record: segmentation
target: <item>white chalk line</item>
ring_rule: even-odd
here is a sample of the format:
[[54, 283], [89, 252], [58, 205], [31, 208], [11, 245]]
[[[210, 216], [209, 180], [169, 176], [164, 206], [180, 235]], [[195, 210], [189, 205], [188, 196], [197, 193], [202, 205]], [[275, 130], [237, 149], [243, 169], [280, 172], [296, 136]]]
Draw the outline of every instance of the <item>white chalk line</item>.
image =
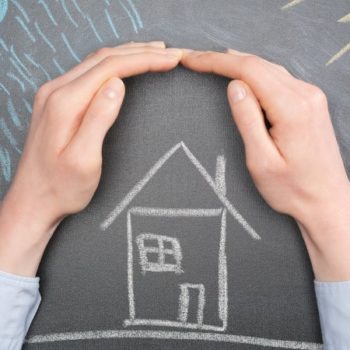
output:
[[283, 5], [282, 10], [284, 10], [290, 8], [299, 4], [303, 2], [305, 0], [294, 0], [292, 1], [284, 6]]
[[180, 148], [182, 148], [187, 156], [215, 193], [220, 201], [224, 204], [228, 211], [239, 223], [252, 238], [258, 240], [262, 238], [257, 233], [230, 202], [223, 193], [221, 193], [222, 188], [217, 188], [216, 184], [210, 175], [198, 160], [187, 147], [184, 142], [180, 142], [172, 148], [155, 163], [155, 164], [124, 198], [112, 211], [108, 216], [101, 224], [100, 226], [102, 230], [106, 230], [130, 203], [133, 199], [144, 187], [161, 168], [174, 153]]
[[158, 331], [140, 330], [95, 330], [93, 331], [54, 333], [43, 335], [39, 335], [33, 336], [26, 340], [26, 344], [37, 344], [67, 341], [88, 340], [111, 339], [148, 339], [171, 340], [188, 340], [203, 341], [223, 343], [247, 344], [256, 346], [288, 349], [319, 350], [323, 349], [322, 344], [308, 342], [304, 342], [283, 340], [271, 339], [255, 337], [215, 333], [193, 332]]
[[143, 179], [140, 180], [133, 188], [124, 198], [120, 203], [109, 215], [106, 220], [102, 222], [100, 226], [102, 230], [106, 230], [113, 222], [118, 215], [128, 206], [133, 199], [144, 187], [151, 179], [161, 168], [168, 159], [181, 147], [181, 143], [178, 143], [156, 162], [154, 166], [147, 172]]
[[147, 216], [173, 217], [211, 217], [220, 216], [223, 210], [222, 208], [210, 209], [204, 209], [200, 208], [196, 209], [188, 208], [163, 208], [141, 207], [133, 207], [129, 210], [132, 215]]

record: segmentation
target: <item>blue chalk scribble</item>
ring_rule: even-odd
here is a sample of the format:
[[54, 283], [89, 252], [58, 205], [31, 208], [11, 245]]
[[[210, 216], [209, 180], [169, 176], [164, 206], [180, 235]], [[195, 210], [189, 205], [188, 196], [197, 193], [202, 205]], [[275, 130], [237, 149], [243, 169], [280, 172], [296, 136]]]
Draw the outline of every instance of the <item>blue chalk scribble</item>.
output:
[[2, 22], [5, 17], [7, 13], [8, 7], [8, 1], [6, 0], [0, 0], [0, 23]]
[[11, 159], [8, 150], [0, 145], [0, 164], [2, 172], [3, 175], [6, 182], [10, 182], [11, 178]]

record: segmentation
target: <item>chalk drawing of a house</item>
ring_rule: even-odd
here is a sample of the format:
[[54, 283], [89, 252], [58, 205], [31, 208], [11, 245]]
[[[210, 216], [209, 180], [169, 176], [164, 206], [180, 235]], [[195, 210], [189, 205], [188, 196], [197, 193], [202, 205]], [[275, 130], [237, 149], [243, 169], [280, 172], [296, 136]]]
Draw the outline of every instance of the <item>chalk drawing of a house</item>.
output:
[[[158, 160], [147, 173], [132, 189], [101, 224], [101, 229], [106, 230], [124, 211], [126, 215], [128, 294], [129, 317], [124, 322], [124, 326], [169, 327], [181, 329], [192, 329], [221, 332], [226, 330], [228, 317], [227, 263], [226, 258], [226, 225], [227, 217], [229, 213], [252, 239], [257, 240], [261, 238], [226, 197], [225, 171], [226, 161], [223, 155], [217, 157], [215, 180], [214, 180], [185, 144], [182, 142], [177, 144]], [[219, 205], [213, 208], [181, 208], [134, 206], [130, 204], [149, 182], [174, 155], [182, 150], [195, 168], [194, 172], [204, 179], [208, 190], [214, 194]], [[153, 307], [145, 308], [141, 300], [146, 289], [155, 294], [162, 293]], [[201, 246], [201, 240], [209, 240], [214, 253], [209, 256]], [[193, 260], [198, 269], [204, 269], [192, 271]], [[191, 254], [192, 265], [187, 262]], [[172, 232], [168, 227], [177, 227]], [[164, 297], [165, 303], [160, 302]]]

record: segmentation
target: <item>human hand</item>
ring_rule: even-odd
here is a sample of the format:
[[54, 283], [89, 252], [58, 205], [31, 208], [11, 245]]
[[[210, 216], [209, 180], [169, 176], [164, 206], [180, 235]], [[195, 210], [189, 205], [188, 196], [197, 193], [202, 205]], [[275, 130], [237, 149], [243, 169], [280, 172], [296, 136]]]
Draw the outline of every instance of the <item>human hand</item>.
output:
[[101, 173], [103, 141], [107, 132], [117, 118], [124, 96], [125, 88], [121, 79], [143, 73], [167, 71], [177, 66], [181, 57], [181, 49], [166, 49], [163, 41], [150, 43], [131, 43], [112, 48], [104, 48], [90, 55], [80, 64], [65, 74], [43, 85], [36, 94], [33, 109], [31, 124], [23, 152], [13, 181], [1, 207], [0, 216], [0, 270], [26, 275], [34, 275], [46, 245], [56, 227], [65, 216], [82, 210], [90, 201], [98, 185]]
[[[283, 67], [272, 63], [256, 56], [230, 50], [226, 53], [190, 51], [186, 49], [181, 62], [184, 66], [199, 72], [215, 73], [235, 80], [228, 85], [228, 97], [234, 119], [244, 142], [248, 169], [259, 191], [270, 206], [279, 212], [291, 215], [295, 218], [300, 228], [310, 256], [316, 279], [325, 281], [350, 280], [350, 187], [330, 118], [325, 94], [317, 87], [295, 78]], [[271, 127], [267, 128], [264, 120], [263, 109]]]

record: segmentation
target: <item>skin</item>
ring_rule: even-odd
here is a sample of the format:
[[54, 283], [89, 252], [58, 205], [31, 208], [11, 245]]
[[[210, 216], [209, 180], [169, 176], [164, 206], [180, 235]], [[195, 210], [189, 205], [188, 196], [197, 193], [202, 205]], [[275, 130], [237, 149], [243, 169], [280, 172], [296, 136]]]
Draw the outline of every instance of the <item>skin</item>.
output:
[[[280, 213], [291, 215], [297, 222], [309, 253], [316, 279], [320, 281], [335, 281], [350, 280], [350, 215], [350, 187], [328, 111], [327, 100], [323, 92], [318, 88], [295, 78], [284, 68], [258, 57], [232, 50], [223, 53], [170, 49], [166, 49], [163, 42], [132, 43], [113, 48], [105, 48], [88, 56], [83, 62], [64, 75], [44, 85], [38, 92], [35, 99], [31, 125], [22, 157], [12, 184], [0, 208], [0, 270], [25, 276], [35, 276], [41, 258], [47, 244], [58, 225], [66, 216], [83, 210], [88, 204], [97, 188], [101, 173], [103, 139], [116, 119], [124, 97], [125, 89], [121, 79], [126, 77], [151, 71], [167, 71], [176, 67], [180, 62], [186, 67], [195, 71], [222, 75], [235, 80], [228, 85], [228, 100], [232, 110], [233, 118], [244, 141], [247, 167], [259, 191], [270, 206]], [[266, 129], [262, 109], [272, 127]]]

